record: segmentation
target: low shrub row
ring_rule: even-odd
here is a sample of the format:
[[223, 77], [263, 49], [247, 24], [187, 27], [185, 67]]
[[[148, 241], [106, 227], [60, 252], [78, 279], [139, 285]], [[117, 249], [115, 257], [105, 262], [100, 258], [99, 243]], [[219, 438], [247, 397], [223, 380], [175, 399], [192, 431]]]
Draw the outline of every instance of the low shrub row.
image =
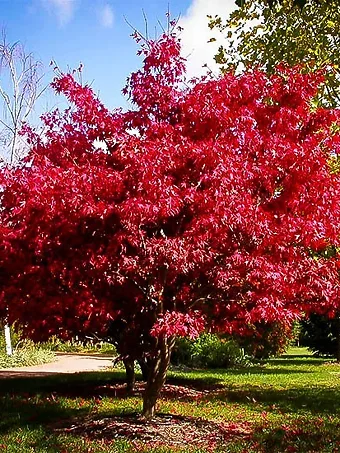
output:
[[3, 326], [0, 324], [0, 369], [16, 367], [31, 366], [38, 365], [50, 362], [55, 359], [55, 354], [53, 351], [45, 349], [39, 345], [35, 345], [32, 341], [26, 339], [22, 339], [20, 330], [11, 327], [11, 340], [13, 351], [12, 355], [8, 356], [6, 352], [6, 346]]
[[93, 342], [91, 341], [83, 342], [76, 339], [71, 341], [65, 341], [61, 340], [56, 337], [52, 337], [49, 341], [45, 343], [41, 343], [40, 346], [44, 349], [56, 352], [71, 353], [96, 353], [112, 355], [116, 355], [116, 349], [112, 344], [104, 342]]
[[24, 348], [15, 349], [12, 355], [8, 356], [2, 348], [0, 355], [0, 369], [16, 367], [21, 367], [28, 366], [39, 365], [53, 361], [55, 358], [55, 354], [51, 351], [45, 350], [36, 346], [32, 348], [22, 347]]
[[171, 361], [173, 365], [183, 365], [194, 368], [226, 368], [237, 365], [244, 366], [249, 365], [249, 359], [245, 354], [243, 349], [238, 345], [236, 341], [232, 339], [220, 338], [219, 335], [206, 333], [201, 335], [198, 339], [194, 340], [183, 338], [178, 339], [173, 352]]

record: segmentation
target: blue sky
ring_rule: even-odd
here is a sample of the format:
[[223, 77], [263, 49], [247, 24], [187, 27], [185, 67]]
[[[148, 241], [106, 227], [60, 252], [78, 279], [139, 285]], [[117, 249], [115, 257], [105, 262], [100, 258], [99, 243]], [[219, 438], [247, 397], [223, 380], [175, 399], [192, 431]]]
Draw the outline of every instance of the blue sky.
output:
[[182, 16], [181, 23], [185, 28], [183, 39], [185, 56], [190, 55], [188, 66], [190, 75], [196, 75], [204, 62], [211, 63], [214, 50], [211, 44], [207, 45], [208, 31], [206, 15], [218, 13], [225, 17], [235, 5], [233, 0], [90, 0], [0, 0], [0, 26], [5, 30], [8, 42], [22, 41], [27, 52], [32, 52], [36, 58], [42, 61], [49, 81], [54, 75], [48, 64], [52, 58], [62, 70], [78, 67], [81, 61], [84, 65], [84, 81], [91, 82], [94, 89], [106, 105], [111, 108], [125, 104], [120, 92], [128, 75], [141, 64], [136, 55], [137, 46], [129, 35], [132, 31], [126, 22], [124, 17], [137, 29], [144, 31], [145, 27], [143, 16], [143, 9], [147, 17], [150, 35], [152, 35], [158, 20], [164, 23], [168, 4], [173, 17]]

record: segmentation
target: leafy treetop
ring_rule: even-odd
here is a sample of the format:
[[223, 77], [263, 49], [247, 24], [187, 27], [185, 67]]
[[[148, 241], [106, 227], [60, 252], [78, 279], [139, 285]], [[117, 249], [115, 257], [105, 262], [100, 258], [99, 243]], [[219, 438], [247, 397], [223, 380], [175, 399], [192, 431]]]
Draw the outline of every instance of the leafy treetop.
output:
[[[284, 3], [284, 0], [263, 0], [263, 3], [265, 3], [272, 7], [277, 4]], [[303, 8], [308, 2], [308, 0], [293, 0], [293, 5], [295, 5], [301, 8]], [[246, 0], [236, 0], [235, 3], [237, 6], [242, 7], [243, 7], [246, 2]], [[309, 0], [315, 3], [319, 4], [323, 1], [321, 0]]]

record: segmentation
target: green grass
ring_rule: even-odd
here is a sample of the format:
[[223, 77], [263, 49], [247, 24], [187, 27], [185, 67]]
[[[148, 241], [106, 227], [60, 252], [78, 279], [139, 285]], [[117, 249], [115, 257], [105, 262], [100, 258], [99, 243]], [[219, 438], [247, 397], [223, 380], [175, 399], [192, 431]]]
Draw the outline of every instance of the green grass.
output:
[[[340, 451], [340, 366], [323, 359], [315, 359], [302, 349], [294, 349], [285, 356], [246, 369], [218, 370], [193, 370], [189, 372], [173, 371], [169, 373], [169, 383], [208, 391], [201, 399], [180, 399], [175, 394], [159, 401], [159, 412], [223, 421], [250, 428], [251, 435], [247, 437], [235, 436], [221, 451], [239, 453], [275, 452], [328, 453]], [[58, 434], [51, 429], [57, 423], [89, 417], [100, 418], [123, 414], [134, 413], [141, 410], [141, 398], [137, 396], [118, 398], [99, 387], [124, 377], [123, 372], [88, 373], [0, 381], [0, 451], [18, 453], [39, 452], [43, 453], [54, 452], [59, 453], [142, 452], [167, 453], [174, 450], [164, 447], [152, 448], [148, 445], [133, 445], [125, 440], [108, 439], [104, 434], [96, 440], [73, 434]], [[194, 453], [202, 453], [209, 450], [196, 449]]]

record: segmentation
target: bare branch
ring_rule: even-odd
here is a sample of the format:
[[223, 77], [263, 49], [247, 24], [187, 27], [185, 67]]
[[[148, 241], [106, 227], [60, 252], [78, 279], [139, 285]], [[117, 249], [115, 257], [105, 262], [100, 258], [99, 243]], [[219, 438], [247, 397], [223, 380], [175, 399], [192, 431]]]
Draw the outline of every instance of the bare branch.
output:
[[0, 97], [4, 102], [2, 117], [0, 114], [0, 125], [5, 129], [10, 132], [10, 137], [3, 151], [9, 154], [9, 160], [12, 165], [16, 156], [20, 157], [22, 150], [18, 144], [25, 143], [24, 139], [20, 136], [19, 132], [23, 124], [32, 112], [36, 103], [39, 98], [45, 91], [47, 87], [40, 88], [43, 76], [40, 71], [41, 67], [40, 62], [35, 61], [31, 53], [26, 53], [20, 42], [15, 42], [13, 45], [7, 42], [5, 33], [3, 31], [0, 46], [0, 73], [4, 75], [0, 81]]
[[144, 10], [144, 8], [142, 11], [145, 24], [145, 35], [147, 40], [149, 40], [148, 31], [148, 22], [146, 14]]

